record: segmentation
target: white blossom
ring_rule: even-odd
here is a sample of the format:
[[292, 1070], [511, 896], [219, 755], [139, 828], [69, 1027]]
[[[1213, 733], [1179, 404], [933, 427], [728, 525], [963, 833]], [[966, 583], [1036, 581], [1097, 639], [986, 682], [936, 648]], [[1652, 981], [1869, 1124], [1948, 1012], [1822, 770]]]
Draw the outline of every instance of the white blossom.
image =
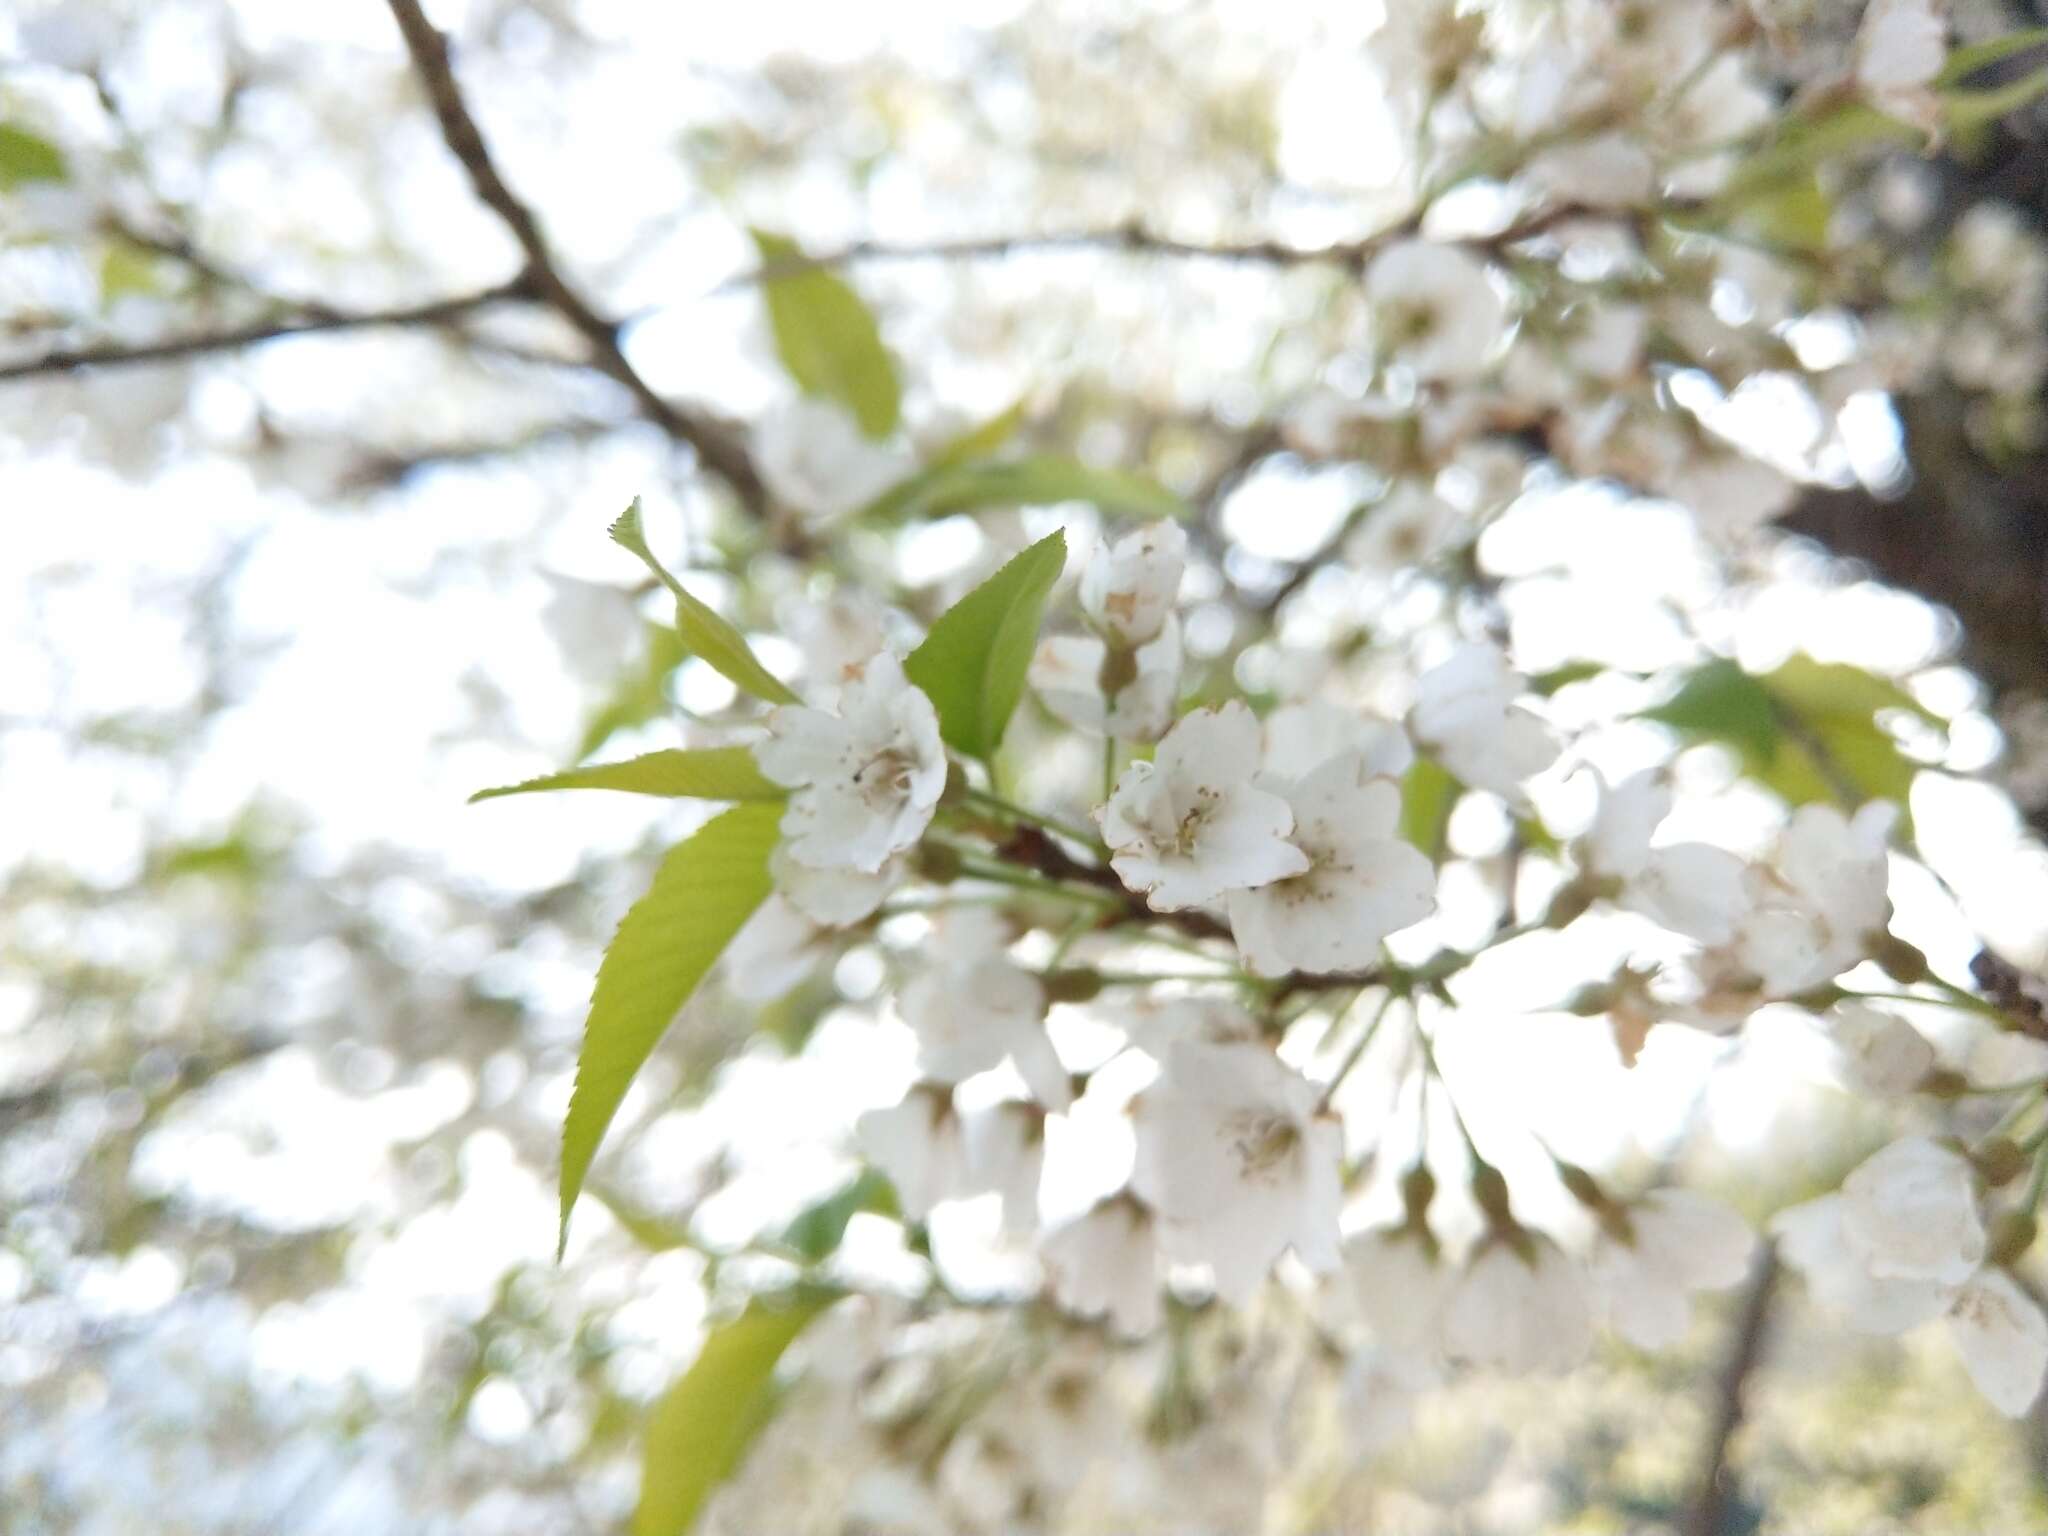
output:
[[1837, 1048], [1841, 1074], [1850, 1086], [1875, 1096], [1894, 1097], [1911, 1092], [1936, 1065], [1936, 1053], [1927, 1039], [1898, 1015], [1859, 1002], [1845, 1000], [1835, 1005], [1826, 1016], [1827, 1031]]
[[1154, 911], [1175, 911], [1212, 901], [1229, 891], [1247, 889], [1305, 871], [1310, 861], [1286, 839], [1294, 821], [1286, 800], [1253, 784], [1260, 762], [1260, 732], [1257, 720], [1241, 702], [1233, 701], [1219, 709], [1197, 711], [1181, 719], [1160, 742], [1153, 759], [1129, 764], [1099, 818], [1116, 873], [1128, 888], [1143, 893]]
[[1755, 1244], [1754, 1234], [1736, 1213], [1718, 1202], [1684, 1189], [1656, 1190], [1626, 1207], [1626, 1236], [1602, 1229], [1588, 1258], [1587, 1269], [1599, 1315], [1608, 1327], [1632, 1344], [1649, 1351], [1668, 1347], [1682, 1340], [1690, 1320], [1690, 1297], [1696, 1291], [1728, 1289], [1744, 1279]]
[[850, 413], [836, 403], [801, 395], [764, 415], [753, 430], [753, 444], [757, 466], [772, 493], [814, 523], [822, 524], [857, 510], [913, 471], [916, 464], [899, 444], [878, 442], [866, 436]]
[[1442, 1378], [1442, 1316], [1450, 1294], [1451, 1276], [1419, 1233], [1403, 1227], [1377, 1229], [1361, 1234], [1346, 1245], [1345, 1269], [1355, 1310], [1370, 1330], [1380, 1372], [1410, 1390], [1436, 1385]]
[[[1086, 734], [1134, 742], [1157, 741], [1173, 723], [1184, 661], [1178, 616], [1169, 614], [1155, 637], [1127, 653], [1111, 673], [1112, 654], [1107, 643], [1097, 636], [1047, 636], [1039, 643], [1028, 672], [1028, 681], [1057, 719]], [[1114, 690], [1105, 688], [1106, 675]]]
[[856, 1137], [863, 1156], [890, 1179], [906, 1219], [922, 1222], [937, 1204], [974, 1193], [962, 1122], [945, 1087], [918, 1084], [897, 1105], [865, 1111], [856, 1122]]
[[1416, 701], [1409, 715], [1409, 729], [1420, 745], [1433, 752], [1444, 768], [1468, 786], [1488, 790], [1518, 803], [1523, 800], [1523, 781], [1551, 765], [1560, 749], [1545, 723], [1515, 700], [1527, 687], [1498, 650], [1482, 643], [1466, 644], [1418, 680]]
[[977, 1191], [993, 1191], [1000, 1197], [1005, 1231], [1024, 1234], [1036, 1230], [1039, 1187], [1044, 1157], [1044, 1114], [1034, 1106], [1014, 1102], [1000, 1102], [962, 1118], [967, 1177]]
[[853, 868], [815, 868], [798, 862], [782, 843], [770, 854], [770, 870], [777, 892], [806, 917], [825, 927], [842, 927], [857, 923], [873, 914], [908, 872], [902, 857], [892, 857], [875, 873]]
[[1104, 1315], [1118, 1332], [1131, 1337], [1150, 1333], [1158, 1326], [1163, 1306], [1157, 1269], [1158, 1244], [1153, 1217], [1141, 1203], [1126, 1195], [1100, 1202], [1079, 1217], [1045, 1234], [1039, 1248], [1055, 1297], [1063, 1307], [1083, 1316]]
[[1233, 933], [1247, 966], [1258, 976], [1280, 976], [1294, 970], [1334, 972], [1366, 967], [1376, 961], [1383, 938], [1426, 917], [1435, 905], [1435, 869], [1427, 856], [1397, 835], [1401, 805], [1400, 789], [1389, 779], [1369, 777], [1363, 757], [1347, 753], [1316, 768], [1285, 792], [1295, 822], [1291, 840], [1310, 862], [1306, 871], [1251, 890], [1232, 891], [1226, 900]]
[[1881, 1278], [1872, 1273], [1866, 1251], [1848, 1232], [1844, 1199], [1839, 1194], [1826, 1196], [1780, 1211], [1769, 1224], [1785, 1262], [1802, 1273], [1815, 1299], [1859, 1331], [1884, 1335], [1900, 1333], [1939, 1316], [1954, 1298], [1955, 1286], [1937, 1280]]
[[1408, 479], [1396, 483], [1379, 502], [1367, 510], [1355, 531], [1345, 539], [1342, 555], [1349, 564], [1368, 571], [1390, 573], [1427, 565], [1452, 545], [1464, 524], [1459, 512], [1433, 491]]
[[1935, 134], [1942, 127], [1942, 104], [1932, 85], [1947, 61], [1946, 21], [1937, 0], [1870, 0], [1855, 42], [1854, 73], [1856, 85], [1876, 109]]
[[946, 783], [948, 769], [933, 703], [905, 677], [901, 661], [885, 651], [869, 661], [858, 678], [844, 686], [837, 715], [802, 705], [781, 705], [768, 716], [769, 738], [753, 746], [754, 755], [765, 776], [793, 791], [780, 825], [790, 858], [813, 868], [879, 872], [891, 856], [916, 844], [931, 820]]
[[1864, 1252], [1873, 1275], [1883, 1279], [1932, 1280], [1958, 1284], [1983, 1260], [1986, 1243], [1971, 1166], [1961, 1154], [1923, 1136], [1899, 1138], [1860, 1165], [1842, 1184], [1844, 1234]]
[[1341, 1131], [1335, 1120], [1317, 1113], [1318, 1088], [1257, 1043], [1215, 1045], [1189, 1042], [1168, 1048], [1159, 1080], [1136, 1102], [1138, 1152], [1132, 1187], [1159, 1212], [1162, 1248], [1171, 1259], [1210, 1266], [1219, 1296], [1238, 1304], [1246, 1301], [1289, 1245], [1312, 1268], [1332, 1269], [1338, 1263], [1337, 1220], [1341, 1200]]
[[1139, 646], [1155, 638], [1172, 613], [1184, 571], [1188, 536], [1179, 523], [1164, 519], [1127, 535], [1097, 554], [1081, 572], [1078, 595], [1084, 611], [1095, 626], [1126, 646]]
[[1071, 1084], [1043, 1026], [1048, 1005], [1041, 982], [998, 950], [988, 951], [959, 943], [952, 928], [940, 929], [934, 963], [916, 973], [902, 989], [898, 1005], [919, 1041], [919, 1069], [934, 1082], [955, 1083], [1011, 1060], [1040, 1104], [1062, 1111], [1071, 1103]]
[[2048, 1366], [2048, 1320], [2037, 1303], [2003, 1269], [1983, 1268], [1960, 1288], [1947, 1314], [1947, 1332], [1976, 1387], [1998, 1411], [2012, 1418], [2024, 1416], [2039, 1395]]
[[1384, 245], [1366, 270], [1365, 287], [1382, 353], [1426, 381], [1472, 379], [1485, 371], [1499, 346], [1506, 327], [1506, 306], [1485, 265], [1459, 246], [1409, 238]]
[[1413, 748], [1404, 731], [1392, 722], [1321, 699], [1281, 704], [1263, 718], [1261, 766], [1256, 780], [1262, 787], [1280, 791], [1341, 754], [1353, 754], [1361, 758], [1366, 775], [1399, 779], [1413, 763]]
[[774, 892], [756, 909], [729, 944], [721, 960], [727, 986], [734, 996], [746, 1002], [766, 1002], [781, 998], [811, 976], [830, 951], [834, 935], [825, 926], [813, 920], [785, 896]]
[[1590, 1288], [1584, 1268], [1545, 1236], [1525, 1232], [1526, 1253], [1505, 1237], [1485, 1239], [1452, 1290], [1442, 1321], [1446, 1352], [1455, 1359], [1512, 1373], [1565, 1371], [1582, 1362], [1591, 1349], [1593, 1327]]
[[1744, 862], [1728, 851], [1697, 842], [1652, 846], [1651, 835], [1672, 809], [1673, 795], [1663, 771], [1650, 768], [1603, 790], [1599, 811], [1586, 839], [1585, 856], [1591, 872], [1620, 881], [1620, 904], [1707, 946], [1731, 941], [1749, 906]]
[[820, 601], [795, 601], [782, 616], [783, 631], [803, 655], [803, 673], [813, 697], [835, 700], [841, 687], [858, 679], [869, 660], [888, 648], [889, 615], [880, 603], [856, 589], [839, 589]]

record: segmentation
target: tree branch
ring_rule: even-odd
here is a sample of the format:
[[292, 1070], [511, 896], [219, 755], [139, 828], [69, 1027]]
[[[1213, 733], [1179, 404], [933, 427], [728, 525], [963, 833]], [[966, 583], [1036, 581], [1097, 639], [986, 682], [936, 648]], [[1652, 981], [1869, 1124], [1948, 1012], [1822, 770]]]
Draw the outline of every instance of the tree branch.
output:
[[1729, 1493], [1727, 1467], [1730, 1445], [1744, 1418], [1746, 1383], [1761, 1358], [1780, 1269], [1774, 1244], [1764, 1243], [1717, 1384], [1716, 1409], [1705, 1448], [1696, 1492], [1682, 1528], [1684, 1536], [1722, 1536], [1728, 1525]]
[[565, 278], [534, 214], [504, 181], [456, 80], [446, 37], [427, 20], [418, 0], [387, 0], [447, 145], [465, 171], [479, 199], [507, 226], [525, 255], [528, 281], [538, 298], [562, 316], [590, 347], [594, 364], [628, 391], [644, 415], [677, 441], [687, 444], [707, 468], [729, 484], [747, 510], [765, 521], [768, 514], [767, 492], [741, 440], [723, 427], [678, 406], [659, 393], [635, 370], [621, 349], [618, 324], [598, 313]]
[[490, 306], [533, 297], [524, 279], [478, 292], [389, 310], [346, 312], [307, 307], [289, 316], [217, 331], [133, 345], [109, 344], [51, 351], [42, 356], [0, 366], [0, 382], [69, 373], [88, 368], [119, 367], [173, 361], [242, 348], [294, 336], [376, 328], [444, 325], [464, 319]]
[[[1236, 264], [1277, 266], [1326, 265], [1360, 268], [1386, 244], [1416, 234], [1422, 220], [1420, 212], [1369, 236], [1319, 247], [1300, 246], [1268, 237], [1235, 243], [1204, 243], [1179, 239], [1152, 231], [1136, 220], [1105, 227], [946, 239], [903, 244], [861, 239], [829, 251], [781, 256], [725, 281], [713, 292], [727, 292], [813, 271], [862, 263], [981, 260], [1035, 252], [1110, 252]], [[1529, 214], [1500, 232], [1460, 242], [1495, 251], [1540, 236], [1559, 224], [1596, 211], [1608, 219], [1627, 216], [1614, 210], [1591, 210], [1576, 204], [1557, 204]], [[1659, 210], [1645, 210], [1635, 216], [1639, 222], [1692, 210], [1693, 204], [1673, 200]]]

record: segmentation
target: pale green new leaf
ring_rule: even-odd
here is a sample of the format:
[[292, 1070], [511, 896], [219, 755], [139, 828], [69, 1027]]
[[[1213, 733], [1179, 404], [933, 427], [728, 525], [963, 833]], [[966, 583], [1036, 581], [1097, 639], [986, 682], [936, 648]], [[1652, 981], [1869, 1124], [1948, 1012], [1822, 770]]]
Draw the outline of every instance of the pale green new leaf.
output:
[[954, 435], [929, 455], [929, 462], [934, 466], [959, 464], [986, 459], [1005, 447], [1024, 421], [1025, 401], [1021, 398], [1003, 411]]
[[654, 1405], [645, 1434], [641, 1496], [631, 1525], [632, 1536], [683, 1536], [694, 1524], [711, 1492], [737, 1468], [752, 1440], [770, 1416], [775, 1401], [774, 1371], [789, 1345], [836, 1296], [829, 1292], [804, 1294], [773, 1307], [757, 1299], [740, 1316], [711, 1330], [694, 1363]]
[[1952, 50], [1933, 84], [1938, 88], [1954, 85], [1980, 69], [2022, 52], [2048, 44], [2048, 27], [2034, 27], [2019, 30]]
[[902, 481], [865, 506], [856, 517], [879, 521], [909, 521], [998, 506], [1054, 505], [1069, 501], [1088, 503], [1109, 514], [1148, 518], [1183, 519], [1189, 512], [1185, 501], [1142, 474], [1092, 466], [1064, 456], [1040, 454], [1006, 460], [941, 462]]
[[673, 594], [677, 607], [677, 629], [686, 648], [742, 690], [771, 703], [798, 703], [797, 696], [758, 660], [737, 628], [686, 590], [656, 558], [647, 545], [641, 523], [640, 503], [638, 497], [609, 529], [611, 539], [640, 558]]
[[904, 661], [906, 676], [933, 700], [945, 742], [967, 755], [988, 759], [994, 754], [1024, 689], [1027, 668], [1036, 645], [1047, 597], [1066, 564], [1064, 532], [1056, 531], [1016, 556], [939, 618], [922, 644]]
[[603, 1136], [641, 1065], [726, 946], [772, 889], [767, 863], [777, 840], [781, 807], [771, 801], [738, 806], [713, 819], [664, 858], [647, 893], [626, 914], [600, 964], [563, 1135], [561, 1181], [561, 1241], [565, 1243], [569, 1215]]
[[0, 190], [10, 190], [18, 186], [34, 182], [61, 182], [69, 178], [65, 155], [55, 144], [35, 133], [11, 124], [0, 123]]
[[769, 800], [783, 798], [787, 791], [761, 774], [749, 749], [743, 747], [661, 750], [623, 761], [575, 768], [510, 785], [485, 789], [469, 797], [471, 803], [517, 794], [573, 789], [601, 789], [656, 796], [728, 800]]
[[2027, 106], [2048, 90], [2048, 68], [2042, 68], [2002, 86], [1975, 90], [1950, 89], [1942, 94], [1943, 115], [1948, 129], [1954, 133], [1963, 133], [1995, 121]]
[[762, 285], [777, 353], [789, 375], [805, 393], [843, 404], [869, 438], [885, 438], [895, 431], [900, 418], [901, 386], [894, 360], [882, 340], [874, 316], [856, 292], [836, 274], [821, 267], [802, 268], [800, 248], [787, 238], [757, 229], [751, 232], [765, 267], [772, 271], [777, 263], [794, 264], [797, 269], [763, 279]]

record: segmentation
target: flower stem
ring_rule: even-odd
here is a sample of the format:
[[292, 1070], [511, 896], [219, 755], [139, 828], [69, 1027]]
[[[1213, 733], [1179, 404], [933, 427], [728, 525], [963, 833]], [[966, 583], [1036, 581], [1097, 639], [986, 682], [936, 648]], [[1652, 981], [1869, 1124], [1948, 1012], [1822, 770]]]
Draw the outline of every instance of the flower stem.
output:
[[1011, 820], [1033, 825], [1094, 850], [1102, 847], [1101, 839], [1092, 831], [1054, 817], [1019, 806], [991, 792], [969, 788], [964, 796], [969, 803]]
[[[1384, 992], [1377, 1008], [1324, 1087], [1318, 1106], [1319, 1111], [1328, 1108], [1335, 1094], [1360, 1061], [1388, 1014], [1396, 994], [1390, 990]], [[1332, 1031], [1339, 1027], [1368, 988], [1359, 988], [1346, 1002], [1332, 1022]]]
[[1113, 907], [1121, 904], [1107, 894], [1090, 888], [1053, 882], [1032, 873], [1011, 867], [963, 858], [960, 870], [963, 877], [994, 884], [1002, 885], [1072, 902], [1083, 902], [1100, 907]]

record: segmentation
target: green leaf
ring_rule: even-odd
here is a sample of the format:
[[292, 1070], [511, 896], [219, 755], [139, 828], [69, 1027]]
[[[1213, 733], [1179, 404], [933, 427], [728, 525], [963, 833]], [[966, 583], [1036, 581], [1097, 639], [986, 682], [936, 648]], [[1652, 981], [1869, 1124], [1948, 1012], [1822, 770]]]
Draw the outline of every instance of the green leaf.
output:
[[11, 124], [0, 123], [0, 190], [9, 190], [32, 182], [63, 182], [69, 178], [65, 155], [55, 144], [39, 135]]
[[1689, 672], [1676, 694], [1664, 704], [1642, 712], [1640, 717], [1656, 721], [1691, 735], [1725, 741], [1768, 762], [1775, 753], [1779, 736], [1779, 725], [1770, 696], [1758, 681], [1733, 661], [1716, 658]]
[[647, 1252], [656, 1253], [684, 1250], [706, 1253], [706, 1249], [682, 1224], [644, 1210], [615, 1193], [592, 1185], [587, 1192], [605, 1208], [634, 1241]]
[[[776, 350], [787, 372], [805, 393], [833, 400], [847, 408], [867, 437], [884, 439], [895, 431], [900, 419], [901, 386], [893, 358], [882, 341], [874, 316], [856, 292], [834, 272], [815, 266], [762, 280]], [[765, 268], [801, 260], [802, 250], [790, 239], [758, 229], [751, 232]]]
[[1418, 756], [1410, 766], [1403, 783], [1401, 835], [1434, 861], [1443, 855], [1450, 816], [1464, 788], [1458, 780], [1434, 760]]
[[1980, 69], [2014, 55], [2048, 43], [2048, 27], [2032, 27], [1952, 50], [1933, 84], [1938, 88], [1954, 85]]
[[1026, 673], [1036, 643], [1048, 594], [1065, 566], [1066, 546], [1063, 531], [1056, 531], [1013, 558], [942, 615], [904, 665], [907, 677], [933, 700], [945, 741], [964, 754], [986, 759], [994, 754], [1024, 689]]
[[885, 1176], [872, 1169], [864, 1170], [835, 1192], [810, 1206], [793, 1219], [780, 1236], [780, 1245], [813, 1265], [835, 1253], [853, 1216], [864, 1211], [894, 1217], [900, 1213], [893, 1188]]
[[760, 662], [736, 627], [686, 590], [653, 555], [645, 540], [638, 497], [608, 529], [611, 539], [640, 558], [672, 593], [677, 605], [677, 629], [686, 648], [744, 691], [771, 703], [796, 703], [799, 698]]
[[103, 306], [111, 305], [125, 297], [155, 295], [163, 288], [159, 265], [154, 254], [127, 240], [117, 238], [109, 243], [101, 255], [98, 272], [100, 299]]
[[640, 1500], [631, 1525], [632, 1536], [683, 1536], [695, 1523], [708, 1497], [739, 1465], [750, 1444], [771, 1415], [775, 1401], [774, 1372], [784, 1353], [806, 1326], [838, 1297], [831, 1293], [809, 1293], [776, 1306], [757, 1299], [741, 1315], [710, 1331], [695, 1361], [654, 1406], [646, 1428]]
[[1890, 144], [1913, 143], [1925, 137], [1919, 130], [1889, 117], [1860, 102], [1848, 100], [1813, 117], [1787, 117], [1780, 130], [1737, 165], [1715, 203], [1724, 215], [1767, 189], [1800, 179], [1822, 164], [1862, 150]]
[[2006, 84], [1975, 91], [1951, 89], [1941, 94], [1946, 125], [1952, 133], [1963, 133], [1995, 121], [2030, 104], [2048, 90], [2048, 66]]
[[672, 1021], [735, 934], [772, 890], [767, 861], [776, 843], [781, 806], [756, 802], [725, 811], [667, 854], [646, 894], [626, 913], [600, 964], [562, 1139], [560, 1243], [565, 1244], [569, 1215], [598, 1147], [631, 1082]]
[[1604, 674], [1613, 669], [1604, 663], [1587, 660], [1580, 660], [1566, 663], [1530, 678], [1529, 684], [1532, 691], [1546, 697], [1551, 696], [1566, 687]]
[[1005, 447], [1024, 421], [1025, 401], [1021, 398], [1004, 411], [953, 436], [929, 456], [932, 466], [950, 466], [987, 458]]
[[1149, 477], [1137, 473], [1096, 467], [1060, 455], [1030, 455], [1006, 461], [941, 462], [899, 483], [860, 510], [857, 517], [886, 522], [926, 519], [995, 506], [1054, 505], [1071, 501], [1091, 504], [1107, 514], [1149, 518], [1183, 519], [1190, 512], [1184, 501]]
[[1808, 170], [1752, 195], [1742, 203], [1738, 222], [1772, 245], [1788, 250], [1813, 252], [1825, 249], [1834, 209], [1816, 170]]
[[1943, 727], [1946, 723], [1896, 682], [1848, 664], [1820, 662], [1805, 654], [1796, 654], [1757, 681], [1780, 704], [1808, 717], [1869, 717], [1884, 709], [1896, 709], [1911, 713], [1931, 726]]
[[750, 750], [744, 747], [660, 750], [620, 762], [581, 767], [509, 785], [485, 789], [471, 796], [469, 803], [525, 793], [572, 789], [599, 789], [658, 796], [729, 800], [767, 800], [784, 798], [786, 790], [761, 775]]

